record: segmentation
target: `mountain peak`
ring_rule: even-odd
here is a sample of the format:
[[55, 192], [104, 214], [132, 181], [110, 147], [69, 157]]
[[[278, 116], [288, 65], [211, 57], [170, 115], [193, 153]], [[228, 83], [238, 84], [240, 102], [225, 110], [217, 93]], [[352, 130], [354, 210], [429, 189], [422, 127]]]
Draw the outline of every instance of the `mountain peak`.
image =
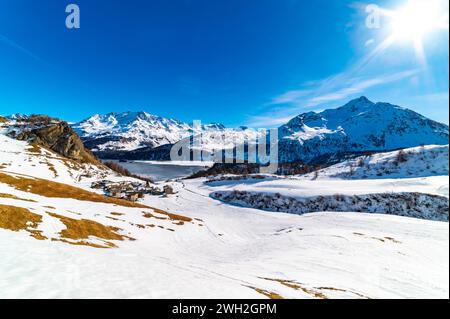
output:
[[371, 101], [366, 97], [365, 96], [361, 96], [361, 97], [354, 99], [350, 101], [340, 108], [345, 109], [351, 108], [350, 109], [353, 111], [355, 111], [362, 108], [366, 108], [371, 107], [375, 105], [375, 103]]
[[348, 102], [343, 106], [333, 109], [328, 109], [321, 112], [309, 112], [301, 114], [279, 128], [279, 135], [285, 143], [282, 160], [289, 161], [299, 160], [306, 161], [322, 156], [349, 152], [374, 151], [385, 151], [431, 144], [443, 145], [448, 144], [449, 133], [448, 126], [431, 120], [409, 109], [387, 103], [374, 103], [363, 96]]
[[363, 102], [370, 103], [374, 103], [372, 102], [365, 96], [362, 96], [358, 98], [353, 100], [354, 101]]

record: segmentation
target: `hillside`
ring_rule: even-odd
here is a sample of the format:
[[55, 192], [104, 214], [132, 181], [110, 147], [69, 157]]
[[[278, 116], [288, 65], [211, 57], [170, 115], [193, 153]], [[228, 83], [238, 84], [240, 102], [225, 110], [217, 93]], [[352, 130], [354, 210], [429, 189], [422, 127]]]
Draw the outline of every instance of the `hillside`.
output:
[[5, 134], [19, 140], [28, 142], [35, 146], [40, 146], [52, 151], [66, 158], [82, 163], [89, 163], [102, 165], [89, 150], [84, 145], [80, 138], [67, 123], [67, 122], [41, 115], [33, 115], [31, 116], [14, 116], [12, 120], [4, 126]]
[[[169, 213], [141, 204], [109, 197], [93, 192], [88, 186], [94, 181], [105, 179], [116, 181], [131, 180], [119, 175], [97, 162], [86, 162], [81, 156], [79, 161], [61, 155], [50, 149], [39, 145], [44, 141], [59, 141], [54, 145], [64, 145], [62, 141], [70, 130], [63, 130], [60, 135], [55, 134], [56, 128], [68, 126], [56, 124], [39, 129], [33, 124], [33, 130], [24, 130], [25, 123], [19, 124], [3, 124], [0, 128], [0, 142], [2, 146], [0, 153], [0, 228], [29, 234], [34, 239], [45, 241], [58, 241], [66, 244], [91, 246], [95, 248], [105, 248], [116, 247], [119, 241], [134, 240], [132, 234], [140, 229], [150, 228], [150, 226], [141, 226], [155, 218], [152, 228], [157, 225], [164, 229], [178, 222], [191, 222], [192, 219]], [[16, 132], [20, 129], [19, 137], [24, 135], [36, 137], [49, 128], [52, 133], [42, 137], [39, 143], [33, 138], [28, 142], [15, 139], [8, 136], [12, 130]], [[74, 143], [69, 142], [75, 140], [75, 136], [69, 135], [67, 144], [70, 145], [68, 155], [78, 157], [83, 152], [73, 152]]]
[[[159, 188], [168, 185], [175, 191], [171, 194], [147, 195], [135, 202], [105, 196], [101, 190], [90, 189], [91, 183], [104, 180], [129, 181], [133, 179], [120, 176], [103, 166], [68, 158], [29, 140], [18, 140], [8, 135], [11, 131], [11, 123], [0, 124], [0, 231], [0, 297], [5, 298], [300, 298], [393, 298], [448, 297], [448, 224], [429, 219], [444, 220], [435, 214], [440, 206], [447, 206], [448, 176], [439, 176], [398, 180], [336, 181], [289, 179], [274, 177], [254, 180], [218, 181], [206, 184], [204, 179], [159, 183]], [[267, 212], [260, 206], [238, 205], [215, 199], [212, 194], [219, 191], [254, 192], [265, 195], [280, 193], [299, 199], [317, 196], [349, 200], [357, 198], [381, 203], [372, 214], [366, 214], [357, 200], [352, 207], [353, 212], [333, 212], [329, 207], [320, 209], [331, 211], [301, 215]], [[383, 195], [387, 192], [396, 197], [394, 208], [409, 212], [413, 218], [390, 215]], [[285, 203], [283, 199], [271, 196], [264, 201], [266, 205]]]
[[341, 178], [348, 179], [373, 179], [396, 178], [405, 178], [435, 176], [446, 176], [449, 172], [449, 149], [448, 145], [428, 145], [424, 146], [384, 153], [379, 153], [357, 157], [312, 173], [301, 176], [305, 179]]

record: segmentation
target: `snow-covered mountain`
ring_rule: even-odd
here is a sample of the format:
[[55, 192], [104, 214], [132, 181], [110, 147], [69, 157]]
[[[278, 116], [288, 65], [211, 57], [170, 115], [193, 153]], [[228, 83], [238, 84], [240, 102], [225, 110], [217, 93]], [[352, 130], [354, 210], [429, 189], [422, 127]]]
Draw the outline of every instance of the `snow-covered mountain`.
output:
[[103, 115], [97, 114], [89, 118], [78, 123], [73, 124], [73, 127], [80, 136], [84, 139], [87, 146], [93, 150], [97, 151], [114, 150], [134, 150], [139, 148], [148, 147], [154, 148], [162, 145], [173, 144], [183, 139], [201, 131], [208, 132], [220, 132], [225, 131], [225, 127], [221, 124], [210, 124], [199, 127], [178, 120], [166, 118], [149, 114], [145, 112], [125, 112], [123, 113], [110, 113]]
[[373, 103], [365, 97], [360, 97], [339, 108], [326, 110], [318, 113], [314, 112], [303, 113], [279, 128], [280, 146], [280, 161], [287, 162], [302, 160], [306, 162], [332, 158], [344, 154], [371, 151], [379, 152], [430, 144], [445, 145], [449, 143], [449, 130], [448, 125], [442, 124], [429, 119], [411, 110], [387, 103]]
[[[310, 112], [301, 114], [279, 128], [279, 162], [339, 162], [347, 155], [369, 152], [387, 151], [424, 145], [445, 145], [449, 143], [449, 130], [447, 125], [436, 122], [408, 109], [387, 103], [372, 103], [365, 96], [351, 101], [342, 107], [318, 112]], [[231, 149], [236, 141], [254, 141], [259, 134], [256, 130], [245, 128], [226, 128], [221, 124], [211, 124], [196, 128], [191, 124], [142, 112], [126, 112], [124, 113], [111, 113], [104, 115], [95, 115], [72, 126], [83, 139], [86, 146], [93, 151], [105, 151], [111, 156], [111, 152], [142, 150], [143, 158], [135, 158], [135, 153], [129, 158], [140, 159], [147, 159], [152, 150], [161, 146], [173, 144], [185, 138], [202, 133], [203, 149], [208, 150], [222, 148]], [[161, 156], [158, 152], [160, 158], [167, 158], [168, 154]], [[164, 148], [166, 153], [171, 148]], [[121, 154], [121, 158], [127, 155]]]
[[[178, 194], [164, 196], [147, 194], [136, 202], [105, 196], [103, 191], [91, 186], [105, 180], [116, 182], [138, 182], [128, 177], [120, 176], [101, 165], [81, 162], [62, 155], [32, 139], [17, 140], [10, 133], [37, 123], [23, 121], [0, 122], [0, 293], [0, 298], [286, 298], [294, 299], [367, 298], [448, 298], [449, 230], [448, 223], [429, 220], [448, 220], [448, 175], [405, 179], [365, 180], [329, 179], [303, 180], [299, 178], [255, 179], [206, 184], [204, 178], [158, 183], [159, 187], [170, 185]], [[445, 150], [422, 151], [425, 161], [436, 161]], [[224, 194], [220, 202], [212, 196], [212, 192]], [[288, 212], [292, 214], [275, 213], [270, 211]]]

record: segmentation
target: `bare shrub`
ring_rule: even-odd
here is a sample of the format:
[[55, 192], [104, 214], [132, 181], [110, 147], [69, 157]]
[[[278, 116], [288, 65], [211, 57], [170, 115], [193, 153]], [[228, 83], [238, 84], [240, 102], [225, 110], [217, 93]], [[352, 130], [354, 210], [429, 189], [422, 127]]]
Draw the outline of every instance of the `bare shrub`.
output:
[[127, 169], [120, 165], [114, 162], [110, 161], [105, 161], [107, 162], [102, 163], [106, 166], [117, 173], [118, 173], [123, 176], [130, 177], [142, 180], [148, 182], [153, 183], [153, 180], [149, 178], [143, 177], [132, 173]]
[[349, 174], [348, 172], [349, 176], [353, 176], [355, 171], [355, 167], [351, 164], [350, 163], [349, 170]]
[[407, 161], [408, 161], [408, 157], [406, 152], [403, 150], [399, 150], [401, 151], [398, 151], [395, 162], [396, 164], [403, 163]]
[[317, 180], [317, 179], [319, 176], [319, 170], [315, 170], [313, 173], [312, 181], [313, 180]]
[[359, 158], [359, 160], [357, 162], [357, 166], [360, 167], [364, 167], [365, 163], [365, 159], [363, 158]]
[[108, 162], [104, 162], [104, 165], [111, 169], [112, 170], [124, 176], [130, 176], [131, 174], [131, 172], [125, 168], [120, 165], [116, 163], [111, 161], [106, 161]]

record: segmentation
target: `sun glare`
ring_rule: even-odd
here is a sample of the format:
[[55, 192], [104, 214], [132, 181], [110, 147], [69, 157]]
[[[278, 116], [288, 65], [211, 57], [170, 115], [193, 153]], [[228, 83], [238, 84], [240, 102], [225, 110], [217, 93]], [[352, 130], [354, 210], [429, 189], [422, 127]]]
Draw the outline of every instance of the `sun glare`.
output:
[[392, 31], [394, 36], [398, 39], [414, 40], [415, 41], [421, 40], [426, 34], [436, 29], [445, 28], [445, 18], [447, 18], [447, 24], [446, 28], [448, 28], [448, 11], [446, 17], [445, 16], [445, 8], [442, 7], [442, 1], [425, 0], [410, 0], [406, 5], [392, 12]]

